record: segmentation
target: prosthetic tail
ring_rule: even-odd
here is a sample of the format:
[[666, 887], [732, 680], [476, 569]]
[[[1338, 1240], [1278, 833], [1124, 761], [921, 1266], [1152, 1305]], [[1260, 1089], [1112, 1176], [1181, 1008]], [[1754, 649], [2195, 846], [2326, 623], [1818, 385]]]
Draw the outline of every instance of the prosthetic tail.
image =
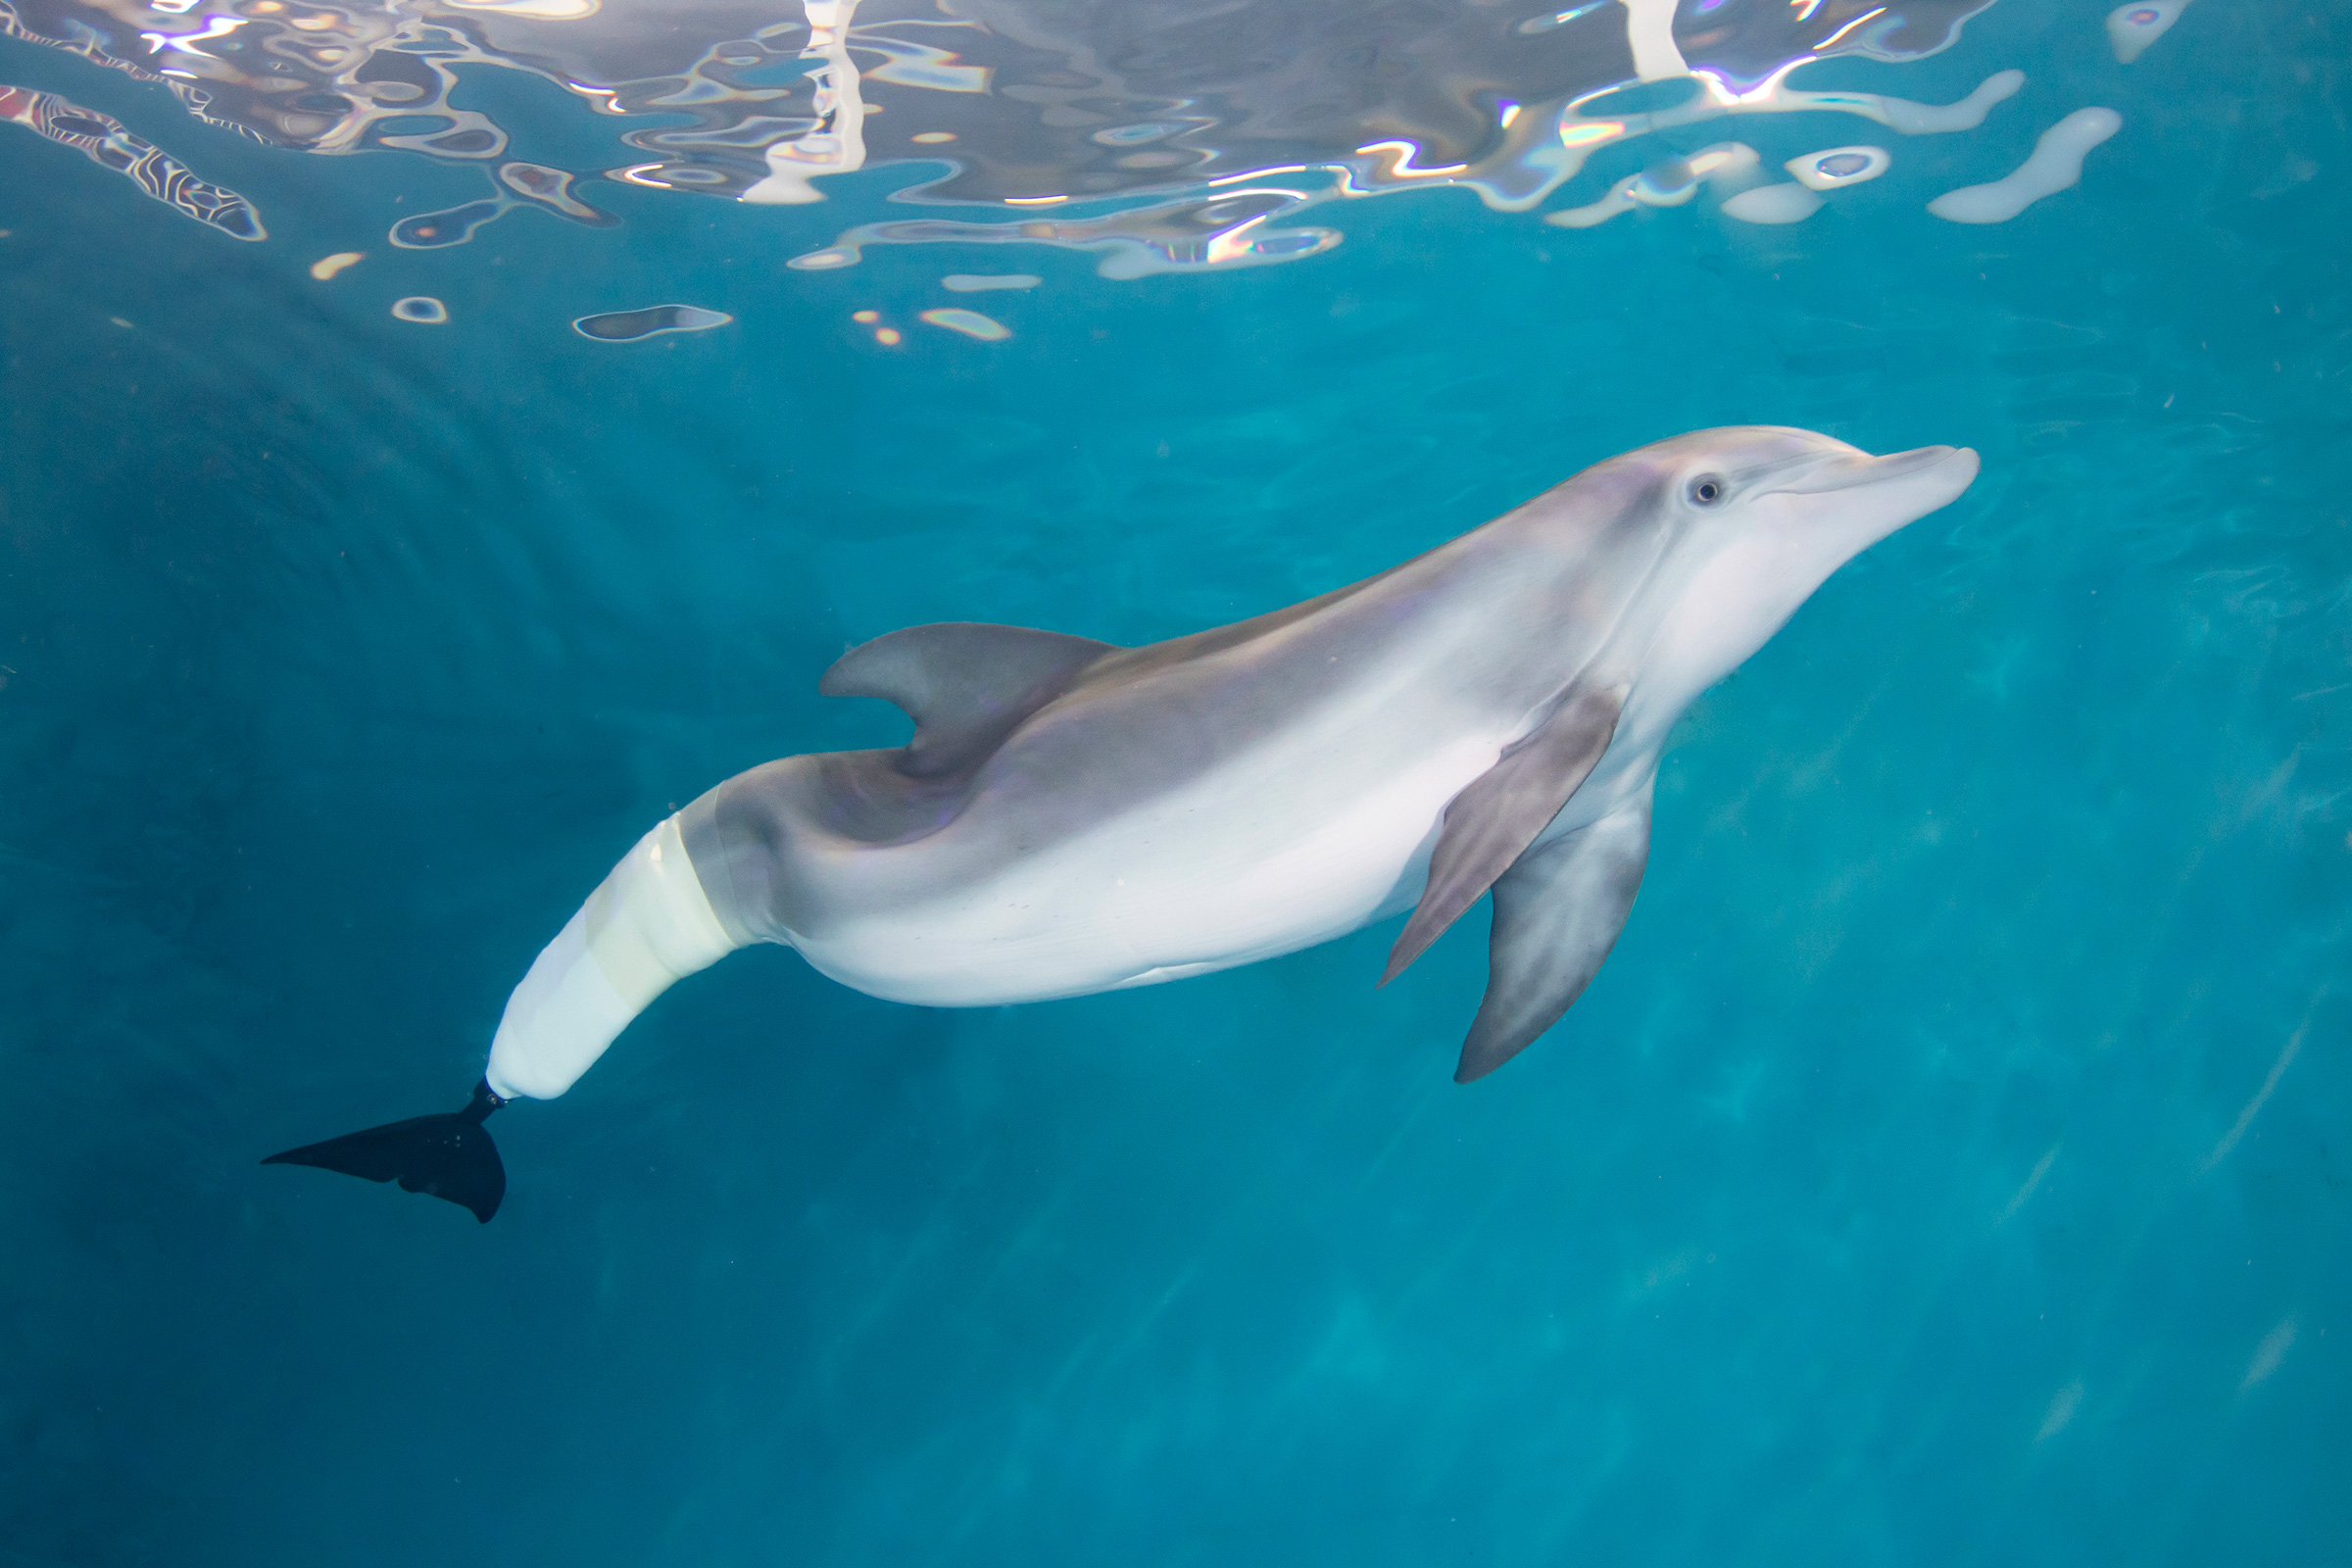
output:
[[262, 1163], [306, 1165], [344, 1173], [378, 1183], [396, 1181], [405, 1190], [439, 1197], [471, 1210], [479, 1222], [488, 1223], [502, 1201], [506, 1185], [502, 1161], [483, 1123], [487, 1116], [508, 1102], [484, 1082], [476, 1085], [468, 1105], [457, 1112], [419, 1116], [273, 1154]]
[[262, 1162], [311, 1165], [435, 1196], [467, 1207], [484, 1224], [495, 1214], [506, 1189], [503, 1167], [483, 1120], [515, 1098], [550, 1099], [564, 1094], [640, 1011], [676, 980], [710, 965], [738, 946], [718, 920], [690, 862], [674, 815], [644, 836], [539, 956], [509, 1001], [493, 1042], [488, 1068], [466, 1109], [417, 1117], [271, 1155]]
[[493, 1041], [486, 1080], [504, 1098], [551, 1099], [562, 1095], [591, 1066], [631, 1020], [675, 981], [709, 966], [740, 945], [728, 936], [705, 892], [680, 836], [678, 816], [669, 817], [643, 837], [541, 954], [512, 995]]

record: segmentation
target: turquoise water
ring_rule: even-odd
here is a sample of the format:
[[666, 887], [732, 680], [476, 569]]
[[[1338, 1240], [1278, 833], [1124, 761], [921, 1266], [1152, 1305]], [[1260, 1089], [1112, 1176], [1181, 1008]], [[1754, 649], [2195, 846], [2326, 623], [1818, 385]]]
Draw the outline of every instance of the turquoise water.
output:
[[[2352, 1563], [2352, 1088], [2343, 971], [2352, 937], [2352, 301], [2346, 18], [2327, 8], [2205, 1], [2126, 68], [2092, 6], [2003, 0], [1933, 54], [1822, 59], [1795, 83], [1949, 104], [2003, 68], [2029, 79], [1973, 131], [1912, 137], [1822, 111], [1716, 122], [1608, 148], [1531, 212], [1495, 211], [1460, 185], [1313, 205], [1320, 253], [1102, 277], [1105, 251], [951, 235], [793, 269], [860, 225], [908, 221], [906, 164], [827, 175], [823, 202], [778, 207], [592, 176], [644, 156], [615, 138], [687, 118], [605, 119], [532, 70], [467, 65], [455, 93], [608, 224], [524, 202], [454, 248], [399, 249], [393, 224], [484, 199], [485, 167], [393, 145], [339, 158], [192, 118], [168, 85], [58, 48], [54, 17], [0, 39], [0, 79], [108, 118], [258, 213], [266, 239], [198, 220], [54, 136], [0, 123], [0, 1564], [747, 1564]], [[1805, 425], [1879, 451], [1951, 442], [1984, 454], [1976, 487], [1838, 573], [1760, 655], [1693, 709], [1661, 770], [1651, 867], [1623, 942], [1566, 1021], [1490, 1080], [1447, 1081], [1485, 972], [1481, 915], [1376, 992], [1394, 921], [1288, 957], [1173, 985], [1015, 1008], [933, 1011], [870, 1000], [764, 948], [668, 992], [568, 1096], [499, 1115], [511, 1191], [495, 1225], [397, 1191], [255, 1163], [281, 1147], [458, 1102], [529, 959], [645, 827], [723, 777], [782, 754], [897, 743], [903, 717], [814, 687], [845, 644], [933, 619], [998, 620], [1141, 644], [1274, 609], [1393, 565], [1608, 456], [1682, 430], [1741, 420]], [[1893, 166], [1790, 224], [1740, 222], [1710, 193], [1576, 229], [1543, 223], [1658, 159], [1735, 137], [1780, 160], [1844, 142], [1887, 146]], [[1993, 226], [1940, 221], [1926, 201], [2015, 169], [2049, 125], [2088, 105], [2123, 117], [2075, 185]], [[990, 202], [1050, 159], [972, 108], [969, 222], [1030, 220]], [[633, 342], [592, 341], [572, 319], [676, 302], [733, 319]], [[987, 342], [917, 319], [947, 306], [1010, 329]], [[1019, 271], [1037, 286], [955, 294], [943, 275]], [[918, 88], [880, 86], [881, 125], [915, 123]]]

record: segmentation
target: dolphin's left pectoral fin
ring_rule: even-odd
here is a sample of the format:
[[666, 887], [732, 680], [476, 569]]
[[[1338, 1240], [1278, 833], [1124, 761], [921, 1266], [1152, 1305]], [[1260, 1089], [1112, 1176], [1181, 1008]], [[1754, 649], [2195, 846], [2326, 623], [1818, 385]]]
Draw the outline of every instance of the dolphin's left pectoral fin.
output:
[[1650, 800], [1646, 789], [1640, 798], [1605, 818], [1543, 846], [1516, 862], [1494, 886], [1489, 986], [1465, 1043], [1455, 1076], [1457, 1084], [1480, 1079], [1512, 1057], [1559, 1019], [1593, 978], [1623, 930], [1644, 869], [1649, 841]]
[[1394, 979], [1512, 866], [1588, 777], [1612, 739], [1625, 695], [1623, 687], [1570, 693], [1542, 724], [1504, 753], [1493, 767], [1462, 790], [1446, 808], [1425, 889], [1411, 918], [1395, 943], [1380, 985]]

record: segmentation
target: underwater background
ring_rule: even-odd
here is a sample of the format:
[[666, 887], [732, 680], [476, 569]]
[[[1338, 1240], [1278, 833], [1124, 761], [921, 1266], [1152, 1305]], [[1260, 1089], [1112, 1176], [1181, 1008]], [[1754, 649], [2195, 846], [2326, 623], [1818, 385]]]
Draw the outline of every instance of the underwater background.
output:
[[[1537, 157], [1458, 128], [1451, 87], [1416, 113], [1356, 107], [1252, 162], [1201, 112], [1197, 184], [1101, 192], [1179, 216], [1058, 229], [1021, 213], [1078, 155], [1012, 134], [1037, 93], [866, 83], [895, 135], [952, 100], [972, 155], [926, 231], [902, 192], [942, 167], [840, 161], [841, 106], [802, 105], [822, 200], [758, 200], [760, 113], [593, 107], [591, 65], [528, 51], [437, 69], [451, 110], [496, 125], [503, 174], [423, 120], [265, 121], [218, 82], [205, 119], [158, 63], [228, 17], [13, 11], [1, 31], [0, 252], [0, 1565], [1925, 1563], [2352, 1565], [2352, 12], [2294, 0], [2202, 0], [2128, 65], [2097, 5], [1937, 6], [1918, 48], [1846, 56], [1808, 36], [1801, 85], [1950, 105], [2004, 69], [2027, 78], [1971, 129], [1908, 137], [1819, 106], [1612, 140], [1563, 174], [1573, 93], [1674, 94], [1640, 58], [1561, 74], [1524, 211], [1458, 180], [1409, 190], [1411, 160]], [[566, 1096], [497, 1119], [512, 1187], [499, 1220], [258, 1158], [464, 1098], [512, 985], [587, 891], [651, 823], [724, 776], [778, 755], [899, 741], [903, 717], [814, 687], [845, 644], [930, 619], [1005, 621], [1140, 644], [1276, 608], [1393, 565], [1612, 454], [1687, 428], [1800, 424], [1881, 451], [1950, 442], [1984, 454], [1975, 488], [1838, 573], [1755, 660], [1697, 706], [1661, 770], [1651, 868], [1623, 942], [1568, 1019], [1491, 1080], [1447, 1081], [1485, 968], [1480, 918], [1375, 992], [1394, 922], [1290, 957], [1177, 984], [1015, 1009], [923, 1010], [870, 1000], [767, 948], [677, 986]], [[1871, 141], [1893, 162], [1794, 221], [1741, 221], [1691, 156], [1735, 134], [1762, 163]], [[1257, 25], [1192, 21], [1317, 104], [1313, 51], [1482, 14], [1434, 0]], [[2051, 125], [2088, 106], [2122, 117], [2080, 179], [1998, 224], [1944, 221], [1928, 201], [2017, 169]], [[1211, 178], [1321, 158], [1322, 181], [1219, 251]], [[683, 124], [706, 138], [649, 175], [633, 141]], [[1348, 81], [1444, 75], [1409, 48]]]

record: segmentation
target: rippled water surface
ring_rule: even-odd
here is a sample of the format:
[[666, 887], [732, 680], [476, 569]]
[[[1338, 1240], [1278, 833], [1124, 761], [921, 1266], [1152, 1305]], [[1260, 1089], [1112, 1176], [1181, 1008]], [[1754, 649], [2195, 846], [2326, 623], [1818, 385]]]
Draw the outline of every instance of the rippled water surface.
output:
[[[905, 0], [0, 2], [0, 1565], [283, 1564], [2352, 1564], [2352, 506], [2351, 19], [2299, 0], [1662, 2]], [[645, 827], [724, 776], [786, 753], [898, 743], [905, 719], [814, 687], [845, 644], [933, 619], [1014, 622], [1138, 645], [1272, 610], [1381, 570], [1643, 441], [1733, 421], [1805, 425], [1879, 452], [1947, 442], [1984, 454], [1974, 489], [1849, 565], [1686, 721], [1661, 770], [1650, 870], [1624, 941], [1567, 1020], [1490, 1080], [1447, 1082], [1486, 966], [1480, 915], [1376, 992], [1396, 924], [1209, 978], [1027, 1007], [935, 1011], [870, 1000], [767, 948], [665, 995], [568, 1096], [498, 1118], [512, 1188], [495, 1225], [392, 1190], [255, 1163], [272, 1149], [457, 1102], [529, 959]]]

